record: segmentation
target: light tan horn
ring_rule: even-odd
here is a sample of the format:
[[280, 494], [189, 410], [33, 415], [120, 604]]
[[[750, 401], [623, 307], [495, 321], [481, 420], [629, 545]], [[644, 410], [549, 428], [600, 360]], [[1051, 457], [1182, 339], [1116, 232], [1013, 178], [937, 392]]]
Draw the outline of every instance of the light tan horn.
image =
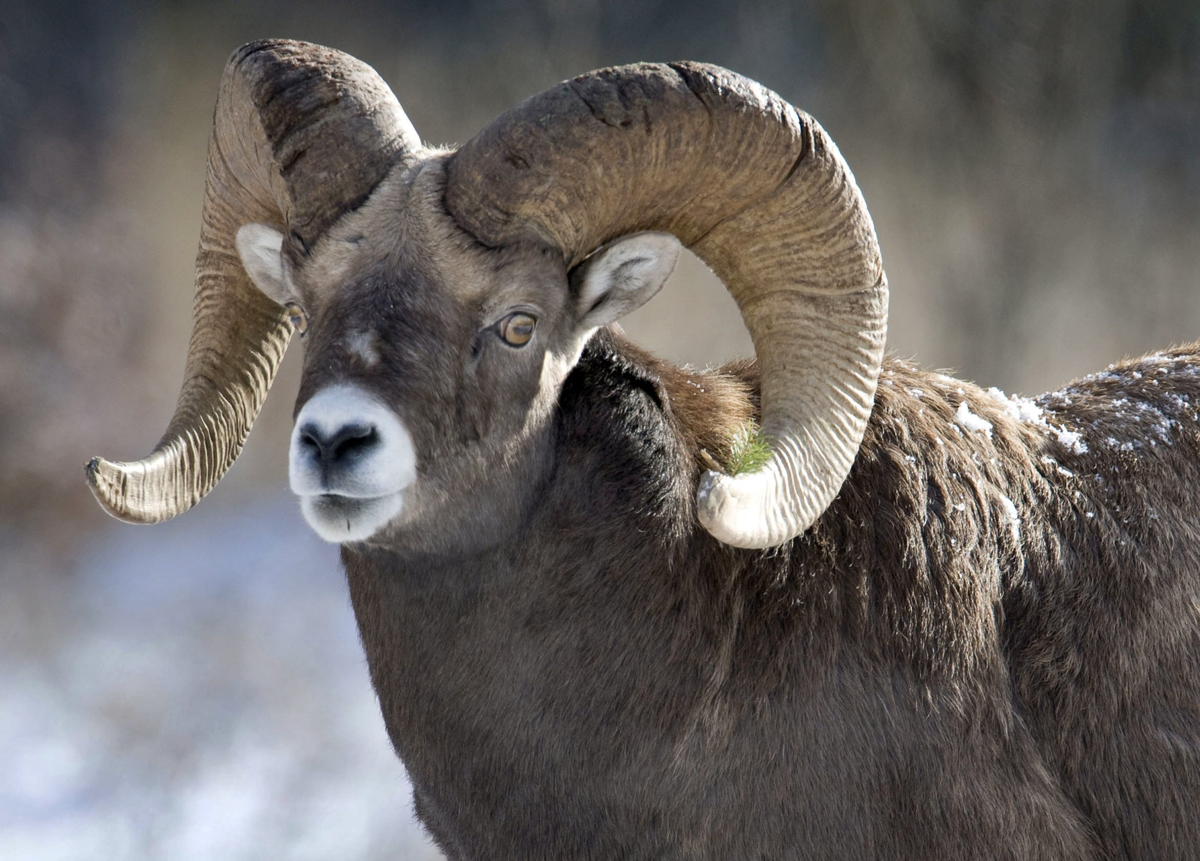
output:
[[145, 460], [119, 464], [95, 457], [87, 466], [87, 478], [96, 497], [109, 514], [132, 523], [155, 523], [184, 512], [208, 493], [237, 457], [283, 357], [292, 329], [284, 310], [262, 294], [245, 274], [234, 244], [237, 228], [249, 222], [266, 222], [285, 232], [284, 252], [297, 266], [334, 220], [362, 203], [393, 165], [421, 147], [419, 139], [390, 89], [370, 67], [343, 53], [301, 42], [274, 40], [247, 44], [230, 56], [220, 85], [209, 146], [207, 177], [196, 275], [193, 326], [183, 383], [175, 413], [162, 440]]
[[708, 471], [701, 477], [697, 499], [699, 519], [714, 536], [732, 546], [762, 548], [788, 541], [811, 526], [837, 494], [854, 461], [872, 406], [885, 341], [887, 288], [873, 224], [849, 168], [820, 125], [761, 85], [718, 67], [689, 63], [665, 65], [640, 64], [595, 72], [558, 85], [501, 116], [460, 149], [448, 164], [447, 207], [459, 223], [487, 245], [527, 241], [557, 245], [572, 266], [604, 242], [636, 230], [670, 231], [713, 268], [735, 298], [756, 348], [762, 376], [762, 429], [772, 445], [772, 457], [761, 471], [736, 477]]

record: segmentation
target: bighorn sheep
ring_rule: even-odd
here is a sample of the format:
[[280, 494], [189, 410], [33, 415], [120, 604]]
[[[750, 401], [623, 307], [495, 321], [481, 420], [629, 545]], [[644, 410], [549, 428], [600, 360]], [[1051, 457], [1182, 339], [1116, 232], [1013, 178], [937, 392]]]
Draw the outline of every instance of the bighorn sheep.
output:
[[[1036, 401], [1014, 399], [883, 357], [887, 288], [872, 224], [849, 169], [819, 125], [758, 84], [719, 68], [689, 63], [608, 68], [556, 86], [503, 115], [457, 151], [425, 149], [386, 85], [358, 60], [314, 45], [270, 40], [237, 50], [221, 82], [211, 140], [191, 345], [178, 409], [161, 444], [142, 462], [88, 464], [90, 486], [110, 514], [144, 524], [175, 516], [205, 496], [238, 454], [295, 326], [308, 334], [291, 454], [291, 481], [312, 527], [341, 548], [354, 608], [390, 738], [412, 777], [417, 813], [449, 858], [1009, 858], [1013, 859], [1194, 858], [1200, 850], [1200, 422], [1200, 346], [1124, 363]], [[648, 299], [670, 271], [681, 241], [712, 266], [734, 296], [756, 345], [758, 361], [693, 373], [654, 360], [606, 325]], [[733, 439], [756, 419], [771, 450], [763, 468], [726, 476]]]

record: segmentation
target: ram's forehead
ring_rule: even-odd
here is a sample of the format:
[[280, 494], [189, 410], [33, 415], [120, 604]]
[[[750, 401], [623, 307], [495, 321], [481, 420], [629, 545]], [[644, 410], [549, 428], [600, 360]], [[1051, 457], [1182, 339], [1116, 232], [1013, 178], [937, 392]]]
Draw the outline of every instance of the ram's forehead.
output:
[[444, 154], [437, 154], [412, 164], [395, 168], [361, 207], [341, 218], [314, 248], [300, 276], [302, 290], [318, 301], [327, 300], [333, 290], [381, 271], [392, 272], [398, 279], [437, 285], [460, 301], [471, 305], [496, 289], [498, 282], [531, 277], [544, 270], [552, 272], [555, 267], [546, 263], [543, 255], [529, 253], [529, 249], [488, 249], [458, 225], [444, 207]]

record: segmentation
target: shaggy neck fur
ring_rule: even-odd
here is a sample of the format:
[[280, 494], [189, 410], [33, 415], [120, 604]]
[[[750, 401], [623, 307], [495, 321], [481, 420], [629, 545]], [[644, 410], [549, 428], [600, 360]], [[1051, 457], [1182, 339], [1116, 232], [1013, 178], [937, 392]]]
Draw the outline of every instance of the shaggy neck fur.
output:
[[1195, 345], [1093, 377], [1020, 409], [969, 384], [889, 360], [855, 467], [833, 504], [806, 534], [775, 551], [739, 551], [718, 544], [697, 525], [692, 503], [703, 449], [715, 451], [756, 412], [753, 365], [694, 375], [657, 362], [608, 332], [589, 345], [559, 398], [553, 470], [539, 506], [498, 546], [469, 560], [413, 559], [376, 549], [343, 551], [354, 607], [389, 733], [412, 778], [418, 814], [450, 858], [1181, 858], [1200, 844], [1200, 582], [1194, 489], [1200, 484], [1200, 362]]

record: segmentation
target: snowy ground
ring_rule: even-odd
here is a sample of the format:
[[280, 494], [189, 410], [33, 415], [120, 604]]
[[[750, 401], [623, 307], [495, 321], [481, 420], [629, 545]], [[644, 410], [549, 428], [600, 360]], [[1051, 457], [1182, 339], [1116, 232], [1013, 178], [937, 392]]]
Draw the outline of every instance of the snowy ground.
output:
[[403, 769], [391, 751], [368, 678], [335, 548], [312, 537], [290, 499], [278, 498], [236, 506], [212, 501], [176, 521], [148, 529], [105, 524], [54, 605], [35, 625], [9, 624], [26, 632], [0, 650], [0, 859], [426, 859], [439, 858], [411, 816], [410, 790]]

